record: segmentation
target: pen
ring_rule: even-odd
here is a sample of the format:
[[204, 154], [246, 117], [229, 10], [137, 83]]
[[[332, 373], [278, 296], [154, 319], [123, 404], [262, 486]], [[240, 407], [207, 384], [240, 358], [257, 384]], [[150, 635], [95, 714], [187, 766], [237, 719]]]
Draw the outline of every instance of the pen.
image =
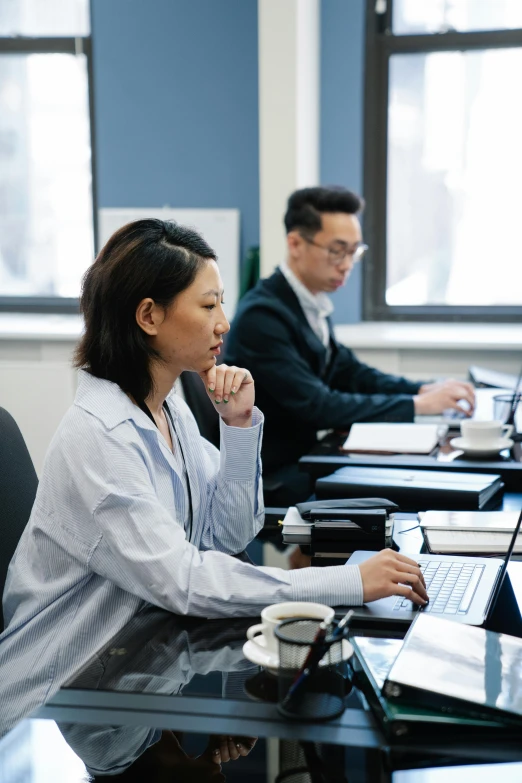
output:
[[[329, 646], [323, 643], [317, 646], [312, 646], [306, 658], [304, 663], [288, 691], [282, 703], [283, 706], [291, 700], [302, 685], [314, 672]], [[331, 643], [342, 638], [345, 629], [354, 613], [354, 610], [349, 610], [334, 629], [329, 641]], [[330, 623], [323, 622], [320, 625], [317, 633], [314, 642], [325, 640]]]
[[345, 629], [349, 623], [355, 611], [351, 609], [346, 614], [339, 622], [336, 628], [334, 628], [332, 635], [332, 639], [336, 640], [343, 635]]
[[282, 703], [284, 707], [288, 701], [290, 701], [306, 679], [312, 674], [327, 650], [327, 646], [323, 642], [326, 637], [327, 631], [331, 624], [331, 622], [322, 621], [319, 626], [318, 630], [304, 662], [291, 685]]

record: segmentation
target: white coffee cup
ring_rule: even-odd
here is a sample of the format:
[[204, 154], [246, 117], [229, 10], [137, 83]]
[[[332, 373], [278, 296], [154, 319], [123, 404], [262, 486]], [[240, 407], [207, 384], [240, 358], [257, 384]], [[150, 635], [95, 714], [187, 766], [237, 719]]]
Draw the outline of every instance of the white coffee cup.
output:
[[303, 617], [329, 621], [334, 619], [335, 613], [332, 608], [322, 604], [309, 602], [283, 602], [278, 604], [274, 604], [264, 608], [261, 613], [262, 622], [250, 627], [247, 631], [247, 638], [266, 650], [277, 653], [277, 640], [274, 634], [275, 627], [285, 619], [296, 617]]
[[499, 420], [486, 421], [466, 420], [462, 420], [460, 424], [463, 439], [471, 446], [478, 448], [483, 448], [494, 447], [503, 438], [510, 437], [513, 431], [513, 426], [504, 424]]

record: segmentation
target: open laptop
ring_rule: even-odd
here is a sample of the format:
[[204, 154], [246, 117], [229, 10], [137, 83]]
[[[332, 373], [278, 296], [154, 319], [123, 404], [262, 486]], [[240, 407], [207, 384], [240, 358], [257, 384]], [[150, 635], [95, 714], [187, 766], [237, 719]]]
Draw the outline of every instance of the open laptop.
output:
[[[501, 395], [517, 395], [517, 401], [520, 401], [519, 393], [522, 381], [522, 367], [518, 376], [486, 370], [482, 368], [471, 366], [469, 370], [470, 380], [475, 383], [475, 408], [471, 418], [481, 421], [494, 419], [494, 397]], [[466, 418], [469, 405], [464, 399], [461, 403], [462, 410], [448, 409], [441, 414], [435, 415], [421, 415], [415, 416], [415, 423], [444, 423], [454, 428], [458, 428], [462, 419]], [[521, 423], [520, 415], [514, 418], [516, 425]], [[516, 426], [515, 430], [520, 432], [520, 426]], [[482, 388], [481, 384], [485, 384], [486, 388]]]
[[[471, 418], [480, 421], [487, 421], [494, 419], [494, 397], [501, 395], [513, 395], [513, 390], [508, 388], [477, 388], [475, 391], [475, 408]], [[415, 423], [443, 423], [456, 428], [460, 426], [460, 420], [468, 418], [466, 410], [459, 411], [452, 409], [448, 409], [443, 414], [419, 415], [415, 415]]]
[[[447, 555], [414, 554], [402, 553], [417, 561], [423, 573], [430, 601], [428, 605], [419, 610], [409, 599], [395, 596], [377, 600], [355, 608], [355, 618], [364, 618], [368, 620], [383, 620], [405, 626], [410, 625], [418, 611], [430, 612], [435, 616], [471, 625], [484, 626], [492, 614], [506, 574], [507, 569], [522, 522], [521, 510], [504, 560], [497, 558]], [[374, 555], [376, 552], [358, 551], [352, 554], [348, 561], [349, 565], [359, 565]]]

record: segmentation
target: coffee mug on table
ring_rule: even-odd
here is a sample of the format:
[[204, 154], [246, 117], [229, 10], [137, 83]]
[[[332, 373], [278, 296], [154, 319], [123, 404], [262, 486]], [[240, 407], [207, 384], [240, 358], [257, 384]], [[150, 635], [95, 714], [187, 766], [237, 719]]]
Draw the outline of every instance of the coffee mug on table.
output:
[[309, 602], [285, 602], [274, 604], [264, 608], [261, 613], [262, 622], [250, 627], [247, 631], [247, 638], [269, 652], [277, 653], [277, 640], [274, 635], [274, 630], [279, 623], [286, 619], [301, 617], [330, 621], [334, 619], [335, 613], [332, 608], [322, 604]]
[[509, 438], [513, 431], [513, 426], [504, 424], [499, 420], [488, 421], [462, 420], [460, 424], [463, 439], [471, 446], [478, 448], [483, 448], [494, 447], [502, 438]]

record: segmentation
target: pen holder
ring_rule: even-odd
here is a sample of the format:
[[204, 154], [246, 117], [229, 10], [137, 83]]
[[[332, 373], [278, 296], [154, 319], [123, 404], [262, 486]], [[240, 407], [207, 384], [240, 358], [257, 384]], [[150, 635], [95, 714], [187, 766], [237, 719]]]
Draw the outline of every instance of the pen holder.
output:
[[343, 713], [346, 688], [347, 663], [343, 658], [343, 637], [333, 639], [331, 632], [318, 642], [316, 638], [322, 621], [308, 618], [293, 618], [282, 621], [275, 629], [275, 635], [278, 640], [279, 648], [278, 693], [278, 711], [286, 717], [304, 721], [317, 721], [333, 719]]

